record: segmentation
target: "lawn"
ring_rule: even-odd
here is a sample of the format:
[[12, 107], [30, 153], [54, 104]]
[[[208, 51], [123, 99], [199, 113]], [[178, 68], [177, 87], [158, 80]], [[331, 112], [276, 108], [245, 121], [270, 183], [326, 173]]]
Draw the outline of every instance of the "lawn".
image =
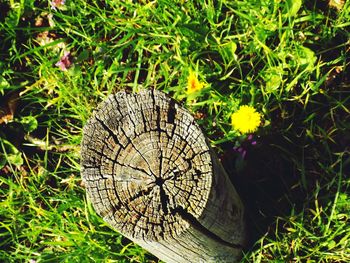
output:
[[[94, 110], [110, 94], [122, 90], [158, 89], [177, 100], [194, 115], [222, 162], [245, 205], [250, 240], [244, 252], [243, 262], [350, 262], [350, 18], [350, 2], [342, 0], [251, 0], [247, 1], [215, 0], [112, 0], [70, 1], [0, 0], [0, 262], [159, 262], [156, 258], [110, 228], [95, 212], [87, 198], [80, 174], [80, 145], [83, 127]], [[242, 106], [253, 109], [260, 119], [252, 129], [244, 129], [232, 121]]]

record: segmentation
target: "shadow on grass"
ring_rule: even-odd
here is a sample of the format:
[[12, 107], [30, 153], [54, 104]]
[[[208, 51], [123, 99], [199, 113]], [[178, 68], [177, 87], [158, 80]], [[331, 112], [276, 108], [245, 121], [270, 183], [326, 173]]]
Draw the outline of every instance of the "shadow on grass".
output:
[[315, 97], [310, 106], [305, 108], [295, 105], [290, 108], [290, 118], [282, 125], [291, 129], [287, 131], [265, 136], [243, 142], [241, 146], [247, 153], [242, 159], [242, 151], [238, 152], [231, 143], [221, 146], [225, 153], [221, 158], [222, 162], [245, 206], [249, 238], [246, 250], [252, 249], [253, 245], [264, 235], [274, 236], [278, 217], [287, 218], [300, 213], [314, 206], [314, 198], [317, 198], [320, 204], [326, 205], [332, 202], [337, 191], [334, 187], [334, 179], [339, 171], [343, 170], [345, 176], [345, 171], [349, 165], [349, 159], [344, 158], [344, 163], [338, 163], [340, 156], [348, 155], [350, 142], [349, 123], [350, 116], [346, 110], [350, 102], [350, 95], [346, 92], [342, 92], [342, 85], [348, 82], [342, 82], [336, 92], [330, 91], [327, 95]]
[[256, 241], [265, 234], [274, 223], [277, 217], [290, 215], [292, 210], [296, 212], [302, 209], [307, 196], [306, 192], [301, 183], [295, 165], [285, 155], [282, 148], [286, 148], [292, 151], [298, 152], [298, 148], [282, 137], [270, 136], [258, 139], [258, 145], [242, 145], [248, 151], [244, 159], [232, 149], [227, 149], [225, 154], [221, 160], [245, 206], [248, 234], [249, 238], [247, 246], [248, 249], [253, 246]]

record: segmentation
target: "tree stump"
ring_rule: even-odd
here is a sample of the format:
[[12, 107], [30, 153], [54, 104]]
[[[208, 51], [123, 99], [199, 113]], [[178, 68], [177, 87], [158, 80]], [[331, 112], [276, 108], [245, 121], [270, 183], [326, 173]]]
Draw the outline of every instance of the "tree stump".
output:
[[135, 95], [122, 92], [110, 96], [94, 114], [84, 128], [81, 152], [81, 171], [88, 195], [97, 213], [116, 230], [165, 262], [237, 262], [241, 259], [242, 248], [245, 238], [242, 203], [223, 168], [199, 127], [189, 112], [159, 91], [153, 90], [144, 90]]

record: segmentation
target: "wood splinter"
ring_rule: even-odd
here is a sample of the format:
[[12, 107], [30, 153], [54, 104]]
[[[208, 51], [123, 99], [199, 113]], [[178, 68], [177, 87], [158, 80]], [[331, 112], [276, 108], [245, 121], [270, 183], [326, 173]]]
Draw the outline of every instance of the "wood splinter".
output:
[[245, 238], [245, 231], [243, 217], [243, 206], [225, 171], [208, 143], [206, 138], [190, 113], [162, 92], [155, 90], [144, 90], [136, 94], [122, 92], [109, 96], [94, 114], [85, 126], [81, 148], [81, 173], [90, 199], [97, 213], [116, 230], [162, 260], [169, 263], [190, 262], [239, 262]]

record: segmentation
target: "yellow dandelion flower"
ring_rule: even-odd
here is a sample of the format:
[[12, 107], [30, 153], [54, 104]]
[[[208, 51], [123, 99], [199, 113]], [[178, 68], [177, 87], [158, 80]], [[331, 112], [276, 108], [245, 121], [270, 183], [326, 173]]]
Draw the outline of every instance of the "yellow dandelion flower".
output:
[[198, 80], [198, 78], [194, 71], [190, 71], [187, 81], [187, 94], [191, 94], [202, 89], [204, 86], [204, 84]]
[[233, 128], [239, 131], [243, 134], [255, 132], [260, 125], [261, 123], [261, 114], [257, 112], [256, 112], [255, 108], [252, 107], [247, 105], [244, 105], [239, 108], [237, 112], [233, 113], [231, 116], [231, 120]]

